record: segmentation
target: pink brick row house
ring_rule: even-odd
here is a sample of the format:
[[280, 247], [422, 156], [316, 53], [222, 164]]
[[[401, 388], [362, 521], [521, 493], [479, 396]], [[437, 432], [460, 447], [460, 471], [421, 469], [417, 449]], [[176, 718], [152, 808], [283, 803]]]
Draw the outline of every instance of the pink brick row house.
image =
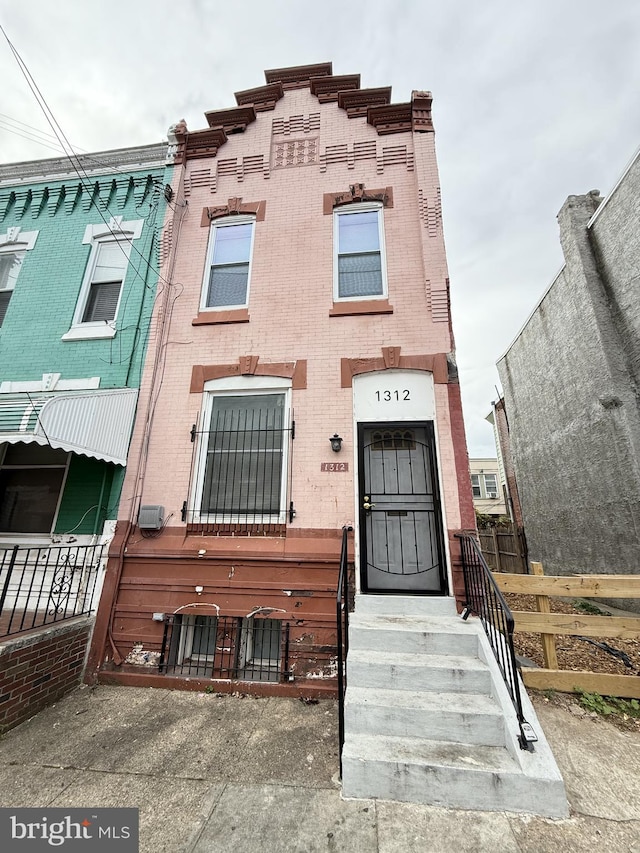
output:
[[175, 170], [161, 253], [162, 271], [122, 501], [90, 657], [91, 675], [124, 683], [200, 687], [214, 679], [221, 689], [237, 689], [236, 682], [250, 682], [254, 693], [320, 694], [335, 691], [335, 593], [343, 525], [351, 526], [350, 548], [358, 594], [464, 597], [456, 532], [475, 527], [452, 328], [430, 93], [415, 91], [408, 102], [392, 104], [390, 88], [362, 89], [359, 75], [334, 76], [329, 63], [268, 71], [264, 87], [236, 93], [237, 107], [205, 113], [208, 128], [190, 132], [182, 122], [174, 127]]

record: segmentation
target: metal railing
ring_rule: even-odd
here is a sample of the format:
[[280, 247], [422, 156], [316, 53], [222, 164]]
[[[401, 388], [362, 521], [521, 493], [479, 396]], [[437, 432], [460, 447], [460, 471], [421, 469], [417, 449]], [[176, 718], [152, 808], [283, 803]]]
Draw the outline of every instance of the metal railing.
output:
[[291, 676], [289, 665], [289, 624], [277, 619], [227, 616], [171, 614], [166, 618], [157, 670], [162, 674], [224, 680], [275, 682], [289, 680]]
[[104, 548], [103, 544], [84, 546], [51, 546], [39, 548], [15, 546], [10, 549], [0, 550], [0, 636], [9, 636], [92, 612], [97, 604], [94, 600]]
[[471, 612], [477, 615], [480, 619], [515, 709], [520, 732], [518, 739], [521, 748], [532, 751], [537, 737], [533, 729], [524, 717], [515, 651], [513, 642], [514, 620], [510, 610], [492, 575], [475, 539], [467, 534], [457, 534], [457, 538], [461, 540], [461, 549], [466, 601], [462, 618], [467, 619]]
[[348, 561], [348, 534], [353, 528], [345, 525], [342, 529], [342, 543], [336, 599], [337, 647], [338, 710], [339, 742], [339, 756], [340, 776], [342, 776], [342, 752], [345, 737], [344, 714], [344, 704], [347, 681], [347, 673], [346, 664], [348, 652], [349, 640], [348, 632], [349, 628], [349, 613], [350, 599]]

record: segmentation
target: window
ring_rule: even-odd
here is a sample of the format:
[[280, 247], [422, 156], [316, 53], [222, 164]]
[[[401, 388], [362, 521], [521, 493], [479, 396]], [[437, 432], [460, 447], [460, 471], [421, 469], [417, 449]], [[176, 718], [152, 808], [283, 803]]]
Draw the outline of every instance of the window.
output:
[[254, 218], [235, 216], [231, 220], [227, 219], [216, 221], [211, 226], [209, 245], [201, 305], [201, 310], [214, 309], [242, 308], [248, 305], [249, 284], [254, 230]]
[[490, 499], [495, 499], [498, 497], [497, 478], [497, 474], [484, 474], [484, 481], [486, 497]]
[[480, 483], [480, 476], [477, 474], [472, 474], [471, 478], [473, 497], [478, 499], [482, 498], [482, 495]]
[[[198, 464], [193, 505], [192, 520], [198, 523], [281, 524], [285, 521], [287, 460], [290, 431], [289, 422], [289, 391], [265, 390], [260, 393], [211, 393], [205, 403], [202, 422], [204, 426], [199, 435]], [[273, 383], [273, 378], [264, 378]]]
[[115, 322], [117, 318], [134, 241], [141, 236], [143, 220], [124, 222], [121, 216], [113, 217], [108, 224], [88, 225], [82, 242], [91, 246], [86, 269], [74, 315], [71, 328], [62, 336], [62, 340], [115, 337], [116, 331]]
[[98, 321], [109, 322], [115, 319], [122, 286], [125, 277], [131, 246], [120, 241], [98, 243], [90, 277], [88, 294], [82, 316], [82, 323], [94, 322]]
[[194, 615], [196, 616], [177, 614], [174, 621], [168, 665], [168, 674], [179, 674], [213, 678], [258, 681], [279, 681], [281, 672], [282, 640], [282, 620], [268, 618]]
[[2, 326], [6, 312], [19, 272], [23, 258], [23, 253], [12, 253], [4, 252], [0, 254], [0, 326]]
[[12, 445], [0, 445], [0, 533], [49, 534], [53, 529], [68, 467], [70, 453], [35, 444], [18, 444]]
[[19, 226], [8, 228], [6, 234], [0, 235], [0, 328], [3, 324], [9, 303], [11, 299], [27, 250], [33, 249], [39, 232], [23, 232]]
[[386, 296], [387, 289], [384, 256], [384, 236], [382, 224], [382, 206], [377, 204], [347, 205], [334, 211], [334, 299], [367, 299]]

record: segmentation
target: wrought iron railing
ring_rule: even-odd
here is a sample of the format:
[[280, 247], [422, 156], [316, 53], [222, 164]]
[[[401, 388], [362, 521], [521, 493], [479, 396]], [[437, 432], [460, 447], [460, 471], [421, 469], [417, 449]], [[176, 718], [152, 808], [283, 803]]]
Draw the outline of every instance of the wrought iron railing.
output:
[[463, 616], [464, 620], [472, 613], [476, 614], [480, 619], [515, 709], [520, 732], [518, 740], [522, 749], [533, 750], [533, 744], [537, 739], [535, 732], [524, 716], [513, 638], [514, 620], [511, 611], [497, 586], [489, 568], [481, 553], [475, 538], [467, 534], [458, 534], [461, 546], [466, 602]]
[[[293, 504], [287, 499], [292, 440], [295, 434], [295, 423], [285, 426], [282, 395], [267, 395], [254, 398], [230, 398], [211, 413], [207, 429], [198, 429], [194, 423], [191, 432], [191, 440], [194, 444], [194, 486], [190, 500], [184, 502], [182, 517], [191, 526], [242, 529], [262, 528], [272, 532], [294, 516]], [[254, 401], [264, 400], [264, 406]]]
[[104, 545], [84, 546], [53, 546], [38, 548], [16, 546], [0, 551], [0, 636], [8, 636], [92, 612], [96, 605], [97, 584], [104, 550]]
[[289, 665], [289, 623], [276, 619], [256, 617], [238, 617], [214, 615], [171, 614], [166, 618], [158, 666], [159, 673], [170, 675], [223, 680], [275, 682], [289, 680], [291, 676]]
[[337, 645], [338, 712], [340, 776], [342, 773], [342, 751], [345, 737], [344, 730], [344, 706], [347, 681], [347, 669], [346, 665], [348, 652], [349, 640], [348, 632], [349, 628], [349, 612], [350, 600], [348, 558], [348, 534], [353, 528], [345, 525], [342, 529], [342, 542], [336, 601]]

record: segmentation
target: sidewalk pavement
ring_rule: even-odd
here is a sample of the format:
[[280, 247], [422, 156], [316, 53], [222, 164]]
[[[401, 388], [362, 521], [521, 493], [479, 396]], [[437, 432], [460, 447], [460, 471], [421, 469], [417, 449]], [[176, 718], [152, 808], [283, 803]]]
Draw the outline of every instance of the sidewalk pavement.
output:
[[463, 853], [486, 850], [495, 853], [558, 853], [589, 850], [640, 853], [640, 734], [621, 732], [601, 719], [579, 718], [565, 710], [537, 700], [536, 709], [564, 777], [571, 806], [571, 818], [559, 821], [505, 813], [486, 813], [377, 801], [343, 801], [337, 783], [337, 704], [328, 700], [308, 705], [298, 700], [121, 687], [82, 687], [0, 739], [0, 806], [135, 807], [140, 808], [140, 853], [256, 853]]

